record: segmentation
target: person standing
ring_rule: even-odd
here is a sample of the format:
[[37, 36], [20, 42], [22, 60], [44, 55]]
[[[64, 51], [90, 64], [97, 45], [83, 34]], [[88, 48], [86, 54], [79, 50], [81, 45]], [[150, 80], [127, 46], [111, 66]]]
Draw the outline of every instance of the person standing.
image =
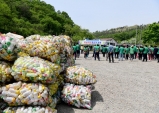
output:
[[125, 59], [128, 60], [129, 56], [129, 50], [130, 52], [128, 45], [126, 46], [124, 52], [125, 50]]
[[157, 62], [159, 63], [159, 46], [158, 48], [157, 55], [157, 59], [158, 61]]
[[154, 48], [154, 59], [157, 59], [157, 55], [158, 49], [156, 45]]
[[142, 60], [143, 52], [143, 47], [141, 45], [139, 48], [139, 60]]
[[77, 47], [74, 43], [73, 50], [73, 54], [76, 61], [77, 50]]
[[102, 48], [102, 52], [104, 58], [105, 56], [106, 50], [106, 46], [104, 45]]
[[154, 55], [153, 52], [154, 54], [154, 49], [152, 45], [150, 49], [151, 51], [151, 59], [154, 59]]
[[107, 45], [105, 48], [106, 60], [107, 61], [109, 57], [108, 52], [109, 47]]
[[82, 44], [80, 48], [81, 50], [81, 54], [83, 54], [84, 46]]
[[100, 57], [99, 56], [100, 48], [98, 43], [95, 47], [95, 61], [97, 56], [98, 61], [100, 61]]
[[151, 60], [151, 50], [150, 49], [151, 47], [149, 45], [148, 50], [148, 60]]
[[114, 49], [116, 50], [114, 50], [115, 52], [115, 58], [118, 58], [119, 51], [119, 47], [117, 45]]
[[93, 46], [93, 56], [91, 57], [95, 57], [95, 46]]
[[86, 45], [84, 48], [84, 58], [86, 59], [88, 56], [88, 49]]
[[109, 63], [111, 63], [111, 58], [112, 60], [113, 64], [114, 63], [114, 59], [113, 56], [114, 52], [114, 48], [110, 43], [108, 50]]
[[137, 47], [135, 46], [133, 47], [134, 51], [134, 59], [136, 59], [137, 55]]
[[148, 52], [148, 48], [146, 44], [143, 51], [143, 62], [146, 60], [147, 63], [147, 55], [149, 51]]
[[134, 51], [133, 44], [130, 48], [130, 60], [132, 61], [134, 58]]
[[120, 46], [119, 51], [119, 61], [122, 60], [123, 62], [123, 54], [124, 50], [123, 46], [124, 45]]
[[77, 58], [79, 58], [80, 54], [80, 47], [78, 43], [76, 44], [77, 50]]

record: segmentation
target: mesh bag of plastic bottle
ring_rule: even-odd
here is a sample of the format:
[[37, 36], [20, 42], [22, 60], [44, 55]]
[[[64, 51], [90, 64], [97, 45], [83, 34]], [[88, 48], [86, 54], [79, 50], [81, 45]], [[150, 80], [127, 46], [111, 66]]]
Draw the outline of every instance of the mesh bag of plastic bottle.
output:
[[0, 94], [1, 98], [7, 103], [10, 105], [8, 106], [18, 106], [22, 105], [37, 106], [49, 106], [51, 107], [54, 103], [51, 96], [49, 92], [49, 90], [46, 86], [39, 83], [28, 83], [16, 82], [18, 83], [13, 83], [2, 87]]
[[66, 82], [71, 83], [78, 84], [87, 85], [88, 84], [92, 84], [96, 83], [96, 79], [95, 75], [92, 74], [94, 73], [82, 67], [78, 66], [70, 66], [72, 67], [68, 67], [66, 71]]
[[36, 57], [32, 57], [26, 56], [24, 57], [20, 57], [17, 59], [12, 67], [12, 73], [11, 73], [15, 80], [20, 81], [38, 82], [45, 83], [52, 83], [56, 81], [56, 77], [61, 71], [61, 67], [58, 65], [43, 59]]
[[76, 85], [67, 83], [63, 88], [61, 97], [64, 102], [69, 104], [70, 105], [76, 106], [76, 107], [80, 108], [81, 107], [91, 109], [91, 88], [90, 86]]
[[11, 69], [11, 64], [8, 63], [3, 61], [0, 61], [0, 82], [5, 83], [6, 82], [10, 82], [13, 78], [11, 74], [12, 70]]
[[17, 58], [17, 54], [19, 51], [19, 50], [16, 46], [17, 42], [16, 41], [18, 40], [12, 37], [8, 37], [4, 35], [0, 35], [0, 58], [8, 61], [13, 61]]
[[38, 106], [36, 107], [9, 107], [4, 110], [3, 109], [3, 113], [57, 113], [57, 111], [58, 110], [52, 109], [49, 107], [42, 107]]

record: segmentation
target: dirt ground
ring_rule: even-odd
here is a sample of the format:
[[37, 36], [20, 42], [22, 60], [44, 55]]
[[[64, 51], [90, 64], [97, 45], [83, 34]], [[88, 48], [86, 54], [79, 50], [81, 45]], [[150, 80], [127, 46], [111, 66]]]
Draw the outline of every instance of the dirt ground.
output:
[[151, 61], [143, 62], [137, 59], [131, 62], [130, 60], [126, 61], [118, 61], [118, 59], [115, 59], [115, 63], [110, 63], [104, 58], [100, 54], [101, 61], [96, 60], [96, 62], [93, 57], [92, 59], [92, 54], [90, 54], [88, 58], [84, 59], [82, 54], [76, 61], [76, 65], [82, 66], [94, 72], [94, 73], [97, 77], [97, 83], [95, 84], [95, 88], [92, 92], [92, 105], [93, 109], [91, 110], [83, 109], [79, 109], [75, 107], [71, 106], [69, 106], [66, 104], [61, 104], [57, 106], [58, 113], [159, 113], [159, 63], [156, 62], [158, 61]]

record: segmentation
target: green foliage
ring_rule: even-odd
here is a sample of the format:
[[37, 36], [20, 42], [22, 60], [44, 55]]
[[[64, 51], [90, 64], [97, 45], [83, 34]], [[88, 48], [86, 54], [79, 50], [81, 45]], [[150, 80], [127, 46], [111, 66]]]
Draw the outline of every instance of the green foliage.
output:
[[150, 25], [149, 26], [144, 32], [143, 35], [143, 39], [144, 43], [149, 43], [153, 44], [154, 43], [159, 44], [159, 24], [158, 23], [154, 23]]
[[49, 35], [61, 35], [59, 34], [67, 35], [71, 36], [75, 42], [84, 38], [85, 37], [92, 39], [93, 37], [92, 33], [89, 32], [89, 30], [83, 29], [79, 26], [74, 23], [67, 13], [68, 12], [57, 10], [59, 11], [55, 11], [55, 8], [49, 4], [47, 4], [43, 1], [37, 0], [1, 0], [0, 3], [0, 21], [1, 19], [0, 26], [0, 32], [4, 33], [9, 32], [14, 32], [21, 35], [25, 36], [34, 35], [32, 34]]

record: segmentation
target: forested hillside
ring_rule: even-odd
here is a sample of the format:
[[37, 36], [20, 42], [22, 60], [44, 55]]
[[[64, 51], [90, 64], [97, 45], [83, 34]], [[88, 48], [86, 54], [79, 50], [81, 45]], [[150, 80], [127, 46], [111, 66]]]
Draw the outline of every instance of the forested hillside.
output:
[[58, 10], [57, 8], [57, 12], [54, 7], [49, 4], [48, 4], [43, 1], [37, 0], [0, 0], [0, 32], [4, 33], [9, 32], [13, 32], [24, 36], [28, 36], [33, 34], [48, 35], [58, 35], [62, 34], [71, 36], [75, 42], [76, 41], [80, 39], [83, 39], [83, 37], [88, 37], [92, 40], [93, 36], [87, 29], [83, 29], [78, 25], [76, 25], [67, 13], [68, 12]]
[[110, 30], [98, 31], [94, 32], [93, 35], [98, 38], [113, 38], [119, 43], [124, 42], [129, 43], [133, 42], [134, 44], [134, 41], [131, 41], [135, 39], [137, 44], [153, 44], [151, 45], [159, 44], [159, 22], [158, 22], [156, 23], [155, 23], [144, 25], [125, 26], [116, 28], [108, 29]]

